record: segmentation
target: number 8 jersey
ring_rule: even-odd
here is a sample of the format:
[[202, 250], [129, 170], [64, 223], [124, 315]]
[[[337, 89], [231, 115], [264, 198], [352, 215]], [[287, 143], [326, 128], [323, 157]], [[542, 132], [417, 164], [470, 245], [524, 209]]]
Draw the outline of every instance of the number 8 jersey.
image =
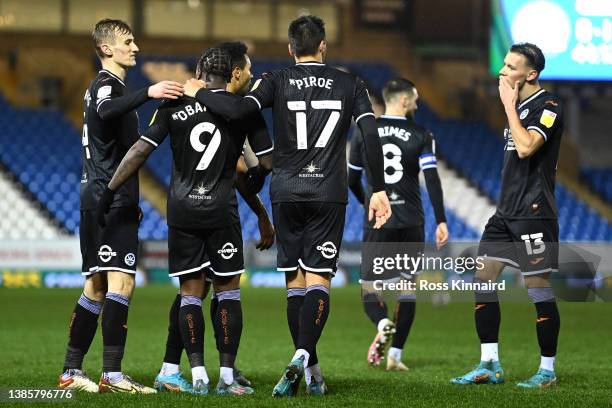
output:
[[272, 202], [318, 202], [347, 203], [346, 135], [353, 117], [357, 122], [366, 115], [373, 115], [365, 84], [358, 77], [317, 62], [303, 62], [265, 76], [247, 97], [255, 100], [260, 108], [272, 107], [274, 120], [274, 162], [270, 192]]
[[[419, 171], [437, 167], [437, 161], [435, 153], [435, 141], [431, 132], [415, 123], [413, 119], [400, 116], [388, 115], [382, 115], [377, 121], [378, 134], [381, 140], [383, 150], [385, 189], [392, 207], [392, 216], [382, 228], [405, 228], [417, 226], [424, 224], [424, 213], [420, 194]], [[367, 167], [363, 145], [363, 137], [358, 130], [351, 141], [349, 166], [357, 171], [365, 168], [366, 174], [370, 171]], [[368, 203], [372, 193], [369, 185], [365, 196]], [[365, 225], [371, 226], [375, 223], [367, 221], [367, 211]]]
[[[173, 157], [173, 163], [168, 202], [168, 226], [192, 229], [201, 228], [219, 228], [239, 222], [239, 217], [234, 186], [236, 164], [247, 136], [251, 147], [257, 156], [271, 153], [272, 146], [264, 121], [259, 112], [242, 121], [228, 122], [219, 116], [207, 111], [206, 107], [192, 98], [183, 97], [173, 101], [164, 101], [152, 118], [150, 126], [141, 137], [145, 141], [157, 147], [169, 133]], [[240, 99], [240, 97], [218, 89], [218, 91]]]

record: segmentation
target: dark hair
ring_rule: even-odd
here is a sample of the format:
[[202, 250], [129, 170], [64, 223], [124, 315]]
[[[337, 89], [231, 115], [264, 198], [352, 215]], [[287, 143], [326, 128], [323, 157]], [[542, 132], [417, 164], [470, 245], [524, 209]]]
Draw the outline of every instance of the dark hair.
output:
[[97, 55], [101, 58], [105, 58], [105, 54], [101, 51], [101, 45], [106, 42], [110, 41], [114, 41], [118, 34], [128, 34], [132, 33], [130, 26], [124, 21], [116, 19], [104, 19], [97, 22], [92, 33], [93, 42]]
[[511, 46], [510, 52], [517, 53], [522, 55], [526, 58], [528, 65], [539, 73], [544, 70], [545, 66], [545, 58], [540, 48], [534, 44], [525, 42], [523, 43], [518, 43]]
[[414, 83], [404, 78], [394, 78], [387, 82], [384, 87], [382, 92], [385, 103], [386, 102], [390, 101], [393, 97], [400, 93], [413, 93], [416, 87]]
[[214, 47], [205, 50], [197, 62], [196, 71], [196, 78], [201, 80], [205, 73], [206, 75], [205, 80], [208, 81], [208, 75], [215, 75], [223, 78], [226, 82], [230, 82], [232, 68], [230, 54], [222, 48]]
[[230, 56], [231, 64], [231, 68], [237, 67], [241, 69], [244, 69], [247, 63], [246, 56], [248, 49], [247, 45], [243, 42], [239, 41], [235, 41], [231, 42], [225, 42], [215, 46], [226, 51]]
[[294, 54], [298, 57], [316, 54], [321, 41], [325, 40], [325, 32], [324, 23], [322, 19], [316, 16], [310, 15], [306, 15], [293, 20], [290, 24], [288, 30], [288, 37], [291, 48]]

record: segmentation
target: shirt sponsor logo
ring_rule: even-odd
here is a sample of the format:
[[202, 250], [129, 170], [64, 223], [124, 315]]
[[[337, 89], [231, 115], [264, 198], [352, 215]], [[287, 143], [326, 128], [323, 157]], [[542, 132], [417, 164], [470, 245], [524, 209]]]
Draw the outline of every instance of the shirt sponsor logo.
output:
[[526, 118], [529, 113], [529, 109], [524, 109], [520, 114], [520, 120], [522, 120]]
[[127, 253], [124, 259], [125, 264], [129, 266], [133, 266], [135, 264], [136, 260], [136, 258], [134, 254], [132, 253]]
[[540, 118], [540, 123], [550, 129], [553, 125], [557, 116], [557, 114], [556, 113], [546, 109], [544, 109], [541, 117]]
[[105, 263], [109, 262], [112, 258], [113, 257], [117, 255], [112, 249], [109, 245], [103, 245], [99, 248], [98, 255], [101, 261]]
[[322, 244], [316, 247], [317, 250], [320, 251], [322, 256], [327, 259], [331, 259], [335, 257], [337, 253], [337, 249], [335, 245], [331, 241], [327, 241]]
[[211, 200], [213, 196], [207, 195], [206, 196], [206, 192], [210, 191], [209, 189], [205, 188], [205, 187], [202, 182], [201, 184], [193, 189], [191, 194], [188, 195], [189, 198], [196, 200]]
[[400, 205], [405, 204], [405, 200], [401, 199], [401, 196], [397, 193], [395, 191], [391, 191], [388, 198], [389, 198], [390, 205]]
[[316, 172], [322, 169], [319, 168], [311, 161], [312, 162], [302, 169], [306, 172], [305, 173], [301, 173], [300, 172], [299, 177], [314, 178], [323, 178], [324, 176], [323, 174], [319, 173]]
[[222, 258], [226, 259], [230, 259], [232, 258], [234, 254], [238, 252], [238, 249], [230, 242], [228, 242], [223, 245], [221, 249], [216, 252], [221, 255]]

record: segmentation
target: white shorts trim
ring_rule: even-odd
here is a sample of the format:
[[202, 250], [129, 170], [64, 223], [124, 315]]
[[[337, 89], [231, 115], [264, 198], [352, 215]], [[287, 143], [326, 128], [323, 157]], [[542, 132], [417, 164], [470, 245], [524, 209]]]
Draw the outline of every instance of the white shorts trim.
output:
[[554, 268], [546, 268], [544, 269], [535, 271], [521, 272], [522, 275], [527, 276], [542, 274], [549, 273], [558, 272], [558, 269]]
[[348, 166], [349, 168], [354, 170], [359, 171], [363, 170], [363, 168], [352, 164], [349, 161]]
[[330, 268], [315, 268], [306, 266], [300, 258], [298, 262], [301, 268], [309, 272], [320, 273], [329, 273], [335, 276], [335, 272]]
[[239, 271], [224, 272], [220, 272], [216, 271], [211, 267], [208, 268], [216, 275], [221, 276], [230, 276], [237, 275], [241, 274], [245, 272], [245, 269], [237, 270]]
[[169, 275], [170, 277], [174, 277], [199, 271], [200, 270], [210, 266], [210, 262], [206, 262], [201, 265], [201, 266], [177, 272], [170, 273]]
[[483, 254], [484, 260], [489, 260], [498, 261], [503, 263], [508, 264], [514, 267], [519, 268], [520, 266], [514, 261], [510, 259], [506, 258], [495, 257], [484, 255]]
[[136, 274], [136, 270], [132, 270], [123, 268], [115, 267], [99, 267], [97, 271], [100, 272], [112, 272], [116, 271], [128, 273], [132, 274]]
[[[271, 147], [271, 148], [258, 152], [254, 152], [255, 155], [258, 156], [271, 152], [274, 150], [274, 146]], [[243, 153], [244, 155], [244, 150]]]
[[296, 266], [292, 267], [277, 267], [277, 271], [286, 272], [290, 271], [294, 271], [298, 269], [299, 266]]

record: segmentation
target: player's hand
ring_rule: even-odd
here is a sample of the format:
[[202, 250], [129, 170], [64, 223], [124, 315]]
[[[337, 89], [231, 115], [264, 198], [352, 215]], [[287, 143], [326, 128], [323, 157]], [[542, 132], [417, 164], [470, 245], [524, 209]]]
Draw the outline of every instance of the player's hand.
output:
[[186, 95], [195, 98], [195, 94], [196, 94], [198, 90], [205, 87], [205, 85], [204, 81], [198, 80], [194, 78], [190, 78], [192, 79], [187, 80], [183, 86], [185, 96]]
[[375, 218], [375, 224], [373, 228], [378, 229], [382, 227], [387, 221], [391, 216], [392, 212], [388, 198], [385, 191], [380, 191], [372, 194], [369, 204], [368, 216], [368, 220], [371, 221]]
[[443, 246], [447, 244], [449, 236], [447, 225], [445, 222], [441, 222], [443, 223], [439, 223], [437, 227], [435, 232], [436, 246], [438, 250], [442, 248]]
[[102, 227], [106, 227], [106, 222], [105, 217], [109, 210], [111, 205], [114, 200], [114, 196], [115, 192], [106, 187], [98, 203], [95, 216], [98, 224]]
[[178, 82], [174, 81], [169, 81], [165, 80], [157, 83], [153, 85], [148, 88], [148, 96], [155, 99], [178, 99], [183, 93], [183, 85]]
[[267, 213], [262, 213], [258, 218], [258, 224], [260, 235], [260, 240], [256, 244], [256, 248], [262, 251], [267, 249], [271, 247], [274, 243], [274, 236], [275, 232], [274, 228], [269, 219]]
[[518, 98], [519, 91], [520, 87], [520, 81], [516, 81], [513, 88], [509, 82], [503, 77], [499, 77], [499, 91], [500, 99], [502, 103], [506, 109], [515, 109]]

